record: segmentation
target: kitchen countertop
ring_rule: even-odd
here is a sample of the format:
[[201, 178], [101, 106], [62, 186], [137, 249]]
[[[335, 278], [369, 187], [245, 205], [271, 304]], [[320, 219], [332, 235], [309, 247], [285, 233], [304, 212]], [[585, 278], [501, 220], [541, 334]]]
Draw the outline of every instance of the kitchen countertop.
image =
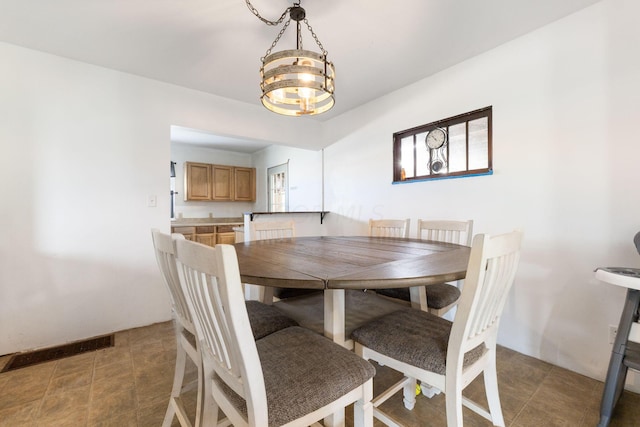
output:
[[215, 218], [207, 217], [205, 218], [182, 218], [176, 219], [171, 221], [171, 227], [192, 226], [199, 226], [222, 225], [243, 225], [245, 220], [241, 217], [235, 218]]

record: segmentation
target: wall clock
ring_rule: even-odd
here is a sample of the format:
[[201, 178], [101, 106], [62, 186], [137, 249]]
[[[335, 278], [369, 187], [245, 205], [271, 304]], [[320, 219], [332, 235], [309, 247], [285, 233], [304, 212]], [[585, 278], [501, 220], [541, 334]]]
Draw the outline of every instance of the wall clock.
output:
[[426, 137], [425, 142], [428, 148], [433, 149], [437, 149], [441, 147], [446, 144], [447, 139], [447, 135], [444, 129], [440, 128], [436, 128], [428, 132]]

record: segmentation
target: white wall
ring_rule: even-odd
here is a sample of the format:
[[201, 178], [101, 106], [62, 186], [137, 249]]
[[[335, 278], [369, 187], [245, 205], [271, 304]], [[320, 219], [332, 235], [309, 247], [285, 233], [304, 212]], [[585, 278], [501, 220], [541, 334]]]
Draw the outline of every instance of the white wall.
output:
[[[640, 266], [640, 260], [631, 239], [640, 228], [640, 199], [637, 195], [640, 178], [638, 132], [640, 56], [634, 54], [640, 41], [640, 31], [631, 18], [640, 12], [638, 2], [613, 0], [601, 3], [335, 119], [325, 128], [337, 141], [325, 150], [327, 210], [332, 211], [328, 234], [365, 233], [368, 217], [412, 218], [412, 235], [418, 218], [475, 219], [475, 232], [500, 233], [521, 226], [525, 233], [521, 267], [501, 325], [500, 344], [595, 378], [604, 378], [611, 348], [608, 342], [608, 327], [618, 322], [625, 291], [594, 281], [593, 270], [598, 266], [615, 265]], [[479, 108], [493, 105], [493, 143], [495, 172], [492, 176], [392, 185], [392, 133]]]
[[[0, 43], [0, 158], [0, 219], [4, 231], [0, 243], [0, 355], [63, 343], [169, 319], [170, 311], [153, 254], [150, 233], [153, 227], [169, 232], [169, 197], [170, 125], [176, 125], [205, 130], [231, 136], [240, 133], [250, 138], [291, 143], [303, 138], [317, 145], [316, 135], [321, 135], [319, 124], [313, 121], [275, 116], [259, 105], [248, 105], [6, 44]], [[158, 207], [147, 207], [147, 195], [157, 195]]]
[[274, 145], [253, 154], [252, 159], [254, 165], [257, 169], [257, 185], [258, 191], [254, 211], [268, 211], [267, 186], [267, 169], [273, 167], [288, 163], [289, 211], [322, 211], [323, 202], [322, 151], [308, 150], [278, 145]]
[[323, 155], [322, 151], [315, 151], [279, 145], [273, 145], [265, 149], [252, 154], [252, 160], [257, 172], [257, 196], [253, 211], [258, 212], [264, 212], [268, 211], [267, 169], [288, 162], [289, 210], [298, 214], [254, 215], [254, 221], [286, 221], [293, 220], [296, 225], [296, 236], [327, 235], [327, 229], [326, 220], [321, 222], [320, 213], [301, 213], [300, 212], [321, 211], [323, 204]]

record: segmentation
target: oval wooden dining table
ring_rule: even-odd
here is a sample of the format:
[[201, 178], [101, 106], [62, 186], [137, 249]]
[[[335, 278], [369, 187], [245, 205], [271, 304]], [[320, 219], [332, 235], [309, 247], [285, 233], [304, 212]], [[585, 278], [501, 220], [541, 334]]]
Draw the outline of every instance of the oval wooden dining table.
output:
[[383, 288], [410, 287], [412, 306], [425, 310], [428, 293], [428, 285], [459, 280], [465, 277], [470, 251], [470, 247], [447, 243], [424, 240], [385, 237], [351, 236], [316, 236], [252, 241], [235, 244], [241, 276], [243, 283], [274, 287], [324, 290], [324, 335], [349, 349], [353, 345], [345, 331], [345, 290], [373, 290]]

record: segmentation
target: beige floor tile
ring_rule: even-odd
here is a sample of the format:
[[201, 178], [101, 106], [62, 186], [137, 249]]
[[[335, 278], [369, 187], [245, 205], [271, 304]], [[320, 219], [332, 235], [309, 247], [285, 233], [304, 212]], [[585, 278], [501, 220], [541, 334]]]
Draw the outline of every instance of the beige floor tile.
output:
[[58, 360], [58, 362], [53, 376], [62, 376], [78, 372], [92, 372], [94, 366], [95, 356], [95, 352], [89, 352], [78, 355]]
[[35, 417], [39, 409], [41, 402], [40, 400], [34, 400], [24, 404], [16, 405], [0, 411], [0, 427], [7, 427], [17, 425], [31, 425], [34, 423]]
[[64, 415], [69, 411], [77, 409], [81, 409], [86, 412], [89, 404], [89, 396], [90, 386], [88, 383], [86, 386], [73, 388], [68, 390], [60, 389], [55, 390], [51, 393], [48, 392], [45, 396], [37, 416], [40, 419], [46, 418], [51, 419], [64, 418]]
[[[130, 411], [121, 413], [106, 419], [102, 420], [91, 420], [87, 423], [88, 427], [138, 427], [137, 417], [137, 413], [134, 409]], [[158, 426], [161, 424], [157, 424]]]
[[5, 375], [0, 374], [0, 393], [1, 393], [5, 386], [5, 385], [8, 381], [9, 377]]
[[48, 382], [54, 373], [58, 361], [52, 361], [31, 366], [27, 368], [22, 368], [14, 370], [1, 374], [0, 377], [6, 378], [8, 380], [7, 385], [11, 387], [15, 384], [36, 380], [40, 380]]
[[52, 378], [47, 391], [47, 394], [58, 393], [56, 392], [89, 386], [91, 383], [93, 378], [93, 374], [92, 370], [80, 370], [61, 376], [55, 376]]
[[564, 427], [579, 426], [580, 422], [575, 420], [571, 421], [568, 420], [564, 417], [557, 415], [553, 412], [549, 412], [527, 405], [519, 415], [517, 416], [512, 425], [514, 427]]
[[87, 419], [87, 414], [86, 410], [80, 409], [76, 409], [74, 410], [69, 410], [63, 417], [59, 418], [45, 418], [36, 420], [34, 425], [38, 427], [75, 427], [82, 426], [86, 425]]
[[3, 391], [0, 395], [0, 411], [18, 405], [24, 404], [35, 400], [39, 400], [43, 398], [49, 385], [55, 365], [55, 363], [47, 363], [0, 374], [7, 377], [7, 379], [3, 387]]
[[120, 361], [105, 365], [96, 365], [93, 375], [94, 381], [110, 380], [116, 378], [125, 376], [126, 377], [133, 377], [133, 364], [131, 360], [126, 358]]
[[[509, 383], [503, 382], [499, 384], [499, 393], [502, 412], [504, 419], [507, 424], [513, 421], [523, 408], [529, 399], [533, 392], [523, 391]], [[485, 408], [488, 409], [486, 394], [483, 377], [481, 376], [477, 378], [464, 390], [463, 395]]]
[[127, 345], [126, 347], [112, 347], [100, 350], [96, 352], [95, 365], [97, 367], [99, 367], [115, 363], [123, 363], [132, 361], [130, 349]]
[[107, 377], [94, 381], [91, 390], [91, 399], [100, 400], [105, 398], [115, 393], [123, 392], [129, 390], [135, 390], [135, 379], [130, 375]]
[[175, 350], [171, 351], [167, 351], [163, 346], [161, 341], [155, 340], [145, 345], [144, 343], [132, 346], [132, 357], [134, 368], [139, 369], [147, 369], [150, 365], [165, 364], [175, 364]]
[[579, 388], [572, 389], [570, 385], [558, 378], [550, 375], [545, 380], [539, 389], [532, 398], [526, 405], [522, 412], [516, 419], [516, 425], [522, 425], [517, 423], [523, 415], [527, 415], [531, 417], [533, 413], [538, 412], [539, 416], [547, 418], [552, 425], [574, 425], [579, 426], [585, 414], [584, 409], [592, 404], [588, 400], [591, 396], [591, 390], [586, 391]]
[[155, 382], [140, 384], [136, 384], [136, 389], [138, 402], [142, 405], [143, 404], [154, 402], [159, 400], [167, 403], [172, 390], [172, 380], [167, 381], [166, 379], [160, 379]]
[[92, 399], [89, 410], [89, 423], [94, 423], [103, 421], [110, 418], [133, 411], [135, 412], [137, 408], [136, 392], [132, 389], [127, 389], [121, 391], [115, 392], [103, 397], [96, 399]]
[[161, 425], [164, 418], [168, 402], [168, 395], [166, 401], [156, 401], [145, 404], [141, 404], [138, 411], [138, 427], [157, 427]]
[[129, 330], [125, 330], [127, 331], [122, 331], [114, 333], [114, 347], [126, 347], [128, 348], [130, 344], [129, 337]]

